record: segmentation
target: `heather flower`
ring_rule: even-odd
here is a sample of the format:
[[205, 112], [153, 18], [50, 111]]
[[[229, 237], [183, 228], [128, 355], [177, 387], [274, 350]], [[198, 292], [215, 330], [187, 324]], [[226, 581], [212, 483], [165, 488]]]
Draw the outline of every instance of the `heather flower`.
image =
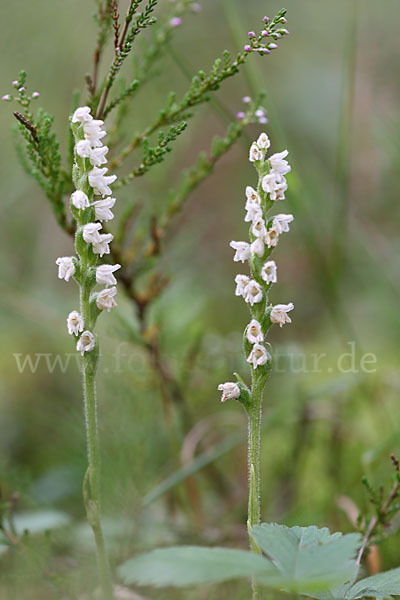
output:
[[106, 310], [109, 312], [111, 308], [118, 306], [114, 298], [117, 293], [117, 287], [109, 287], [111, 288], [106, 288], [99, 292], [96, 301], [97, 307], [101, 310]]
[[182, 23], [182, 19], [179, 17], [173, 17], [170, 21], [170, 25], [173, 27], [177, 27], [181, 25]]
[[105, 265], [101, 265], [96, 268], [96, 282], [99, 284], [109, 286], [116, 285], [117, 281], [113, 273], [122, 267], [118, 264], [114, 265]]
[[100, 221], [108, 221], [114, 219], [114, 213], [110, 210], [114, 205], [117, 199], [110, 197], [108, 197], [101, 200], [95, 201], [93, 205], [95, 209], [95, 218]]
[[236, 250], [233, 260], [236, 262], [240, 261], [244, 263], [247, 260], [249, 260], [251, 254], [250, 253], [250, 246], [248, 243], [240, 241], [239, 242], [233, 241], [231, 241], [230, 244], [231, 247]]
[[263, 266], [261, 270], [261, 276], [264, 281], [268, 284], [277, 282], [277, 267], [275, 261], [271, 260], [266, 262]]
[[67, 324], [68, 332], [71, 336], [73, 334], [78, 336], [80, 332], [83, 332], [84, 328], [84, 320], [80, 313], [76, 311], [72, 311], [68, 316], [67, 320]]
[[240, 394], [240, 389], [238, 385], [236, 383], [232, 382], [226, 382], [226, 383], [218, 385], [218, 391], [222, 391], [221, 402], [225, 402], [228, 399], [235, 399], [239, 398]]
[[261, 287], [259, 283], [254, 280], [250, 280], [246, 288], [244, 300], [252, 306], [256, 303], [258, 303], [262, 300], [263, 296], [263, 292]]
[[268, 355], [266, 349], [262, 344], [256, 343], [253, 348], [247, 359], [247, 362], [252, 365], [253, 369], [255, 369], [259, 366], [265, 365], [268, 359]]
[[58, 277], [68, 282], [71, 276], [74, 276], [76, 268], [72, 257], [61, 257], [56, 259], [56, 263], [58, 266]]
[[77, 190], [71, 194], [71, 202], [75, 208], [82, 210], [83, 210], [89, 207], [90, 203], [88, 197], [84, 192], [80, 190]]
[[85, 330], [81, 335], [77, 343], [76, 348], [81, 354], [83, 356], [85, 352], [89, 352], [94, 349], [96, 342], [95, 337], [91, 331]]
[[295, 308], [293, 303], [288, 304], [278, 304], [273, 307], [270, 314], [270, 319], [272, 323], [277, 324], [281, 327], [287, 323], [291, 323], [291, 320], [287, 313]]
[[94, 193], [102, 196], [111, 195], [112, 192], [109, 186], [117, 179], [117, 175], [112, 175], [106, 176], [107, 169], [106, 167], [102, 168], [95, 167], [88, 173], [88, 178], [90, 186], [94, 188]]
[[256, 319], [252, 319], [249, 324], [246, 330], [246, 336], [248, 340], [251, 344], [255, 344], [261, 342], [263, 342], [264, 338], [261, 327], [260, 323]]

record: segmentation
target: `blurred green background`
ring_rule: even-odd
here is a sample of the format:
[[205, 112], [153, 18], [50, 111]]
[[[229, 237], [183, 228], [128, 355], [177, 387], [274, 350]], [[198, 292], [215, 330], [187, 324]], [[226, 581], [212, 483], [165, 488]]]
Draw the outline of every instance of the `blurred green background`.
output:
[[[290, 524], [326, 526], [351, 532], [354, 513], [372, 511], [360, 480], [365, 473], [373, 484], [390, 486], [390, 452], [399, 455], [400, 427], [400, 339], [399, 294], [400, 285], [399, 190], [400, 133], [398, 64], [400, 14], [398, 0], [338, 0], [334, 2], [287, 0], [289, 36], [270, 57], [253, 56], [244, 72], [223, 85], [217, 97], [233, 115], [242, 108], [241, 97], [265, 89], [269, 124], [265, 127], [275, 152], [288, 147], [292, 166], [286, 203], [277, 208], [296, 217], [291, 233], [283, 237], [275, 255], [280, 275], [271, 297], [274, 303], [294, 301], [293, 325], [272, 331], [270, 340], [279, 359], [265, 396], [265, 425], [262, 443], [262, 519]], [[133, 308], [120, 290], [119, 309], [101, 319], [102, 357], [98, 382], [106, 528], [114, 566], [138, 551], [169, 543], [195, 543], [246, 548], [246, 422], [239, 405], [220, 405], [216, 387], [237, 369], [247, 379], [240, 337], [248, 319], [247, 308], [234, 294], [234, 277], [238, 270], [229, 247], [230, 239], [245, 239], [247, 228], [243, 221], [244, 187], [255, 184], [255, 173], [247, 158], [248, 146], [262, 128], [253, 124], [211, 177], [194, 194], [164, 240], [163, 270], [171, 279], [169, 287], [153, 307], [152, 320], [159, 329], [161, 347], [168, 367], [181, 384], [192, 428], [187, 430], [179, 414], [166, 415], [158, 380], [146, 356], [132, 341], [137, 324]], [[72, 242], [59, 228], [40, 189], [22, 170], [15, 155], [11, 131], [13, 105], [1, 104], [1, 266], [0, 501], [15, 503], [15, 527], [32, 531], [24, 540], [24, 548], [0, 546], [0, 599], [84, 598], [95, 586], [96, 574], [91, 536], [85, 522], [80, 488], [86, 463], [80, 391], [80, 376], [65, 325], [66, 315], [77, 306], [77, 288], [57, 279], [55, 258], [72, 253]], [[2, 5], [1, 91], [6, 95], [21, 68], [27, 70], [29, 90], [41, 92], [39, 103], [55, 116], [55, 127], [64, 155], [73, 90], [82, 86], [96, 38], [90, 1], [24, 0]], [[203, 0], [201, 13], [188, 16], [174, 37], [175, 54], [194, 69], [207, 69], [224, 48], [236, 51], [246, 40], [247, 30], [258, 30], [264, 14], [274, 15], [282, 6], [280, 2]], [[120, 205], [135, 193], [154, 211], [163, 203], [165, 191], [226, 126], [214, 102], [201, 108], [165, 163], [117, 195]], [[181, 95], [189, 84], [176, 61], [168, 53], [161, 59], [159, 76], [136, 96], [127, 127], [139, 132], [164, 104], [172, 87]], [[247, 598], [246, 582], [200, 590], [145, 590], [146, 598]], [[214, 454], [209, 466], [175, 486], [157, 487], [193, 459], [206, 451]], [[19, 372], [17, 357], [72, 354], [68, 369], [50, 371], [43, 356], [33, 373], [28, 367]], [[380, 562], [385, 569], [400, 565], [397, 535], [380, 545]], [[315, 370], [315, 355], [324, 354]]]

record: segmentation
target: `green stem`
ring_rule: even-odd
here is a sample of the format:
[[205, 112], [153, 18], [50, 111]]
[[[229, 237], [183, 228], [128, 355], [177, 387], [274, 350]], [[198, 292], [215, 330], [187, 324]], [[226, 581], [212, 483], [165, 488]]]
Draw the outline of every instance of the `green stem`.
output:
[[[252, 396], [251, 405], [248, 410], [248, 458], [249, 480], [248, 519], [247, 524], [250, 542], [251, 550], [256, 553], [261, 554], [261, 551], [250, 535], [252, 528], [260, 523], [260, 442], [262, 411], [262, 398], [265, 381], [260, 381], [254, 371], [252, 376], [253, 382]], [[252, 582], [253, 600], [261, 598], [260, 591], [258, 584], [253, 580]]]
[[113, 589], [110, 568], [105, 546], [100, 514], [100, 456], [99, 441], [97, 419], [97, 405], [95, 381], [97, 362], [97, 358], [85, 355], [83, 359], [83, 375], [84, 405], [88, 458], [88, 472], [90, 484], [90, 497], [88, 497], [87, 490], [84, 488], [85, 501], [88, 520], [92, 528], [95, 539], [98, 566], [101, 586], [102, 590], [103, 600], [113, 600]]

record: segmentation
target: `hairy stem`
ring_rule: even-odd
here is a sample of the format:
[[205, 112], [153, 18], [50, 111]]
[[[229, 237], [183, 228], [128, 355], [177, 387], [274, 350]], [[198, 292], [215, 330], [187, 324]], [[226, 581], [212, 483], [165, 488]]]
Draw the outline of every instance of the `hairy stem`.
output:
[[88, 459], [88, 472], [90, 484], [90, 499], [85, 492], [85, 501], [88, 520], [92, 528], [95, 539], [98, 566], [103, 600], [112, 600], [113, 596], [111, 575], [110, 568], [105, 546], [100, 514], [100, 452], [97, 419], [97, 405], [95, 381], [96, 368], [93, 364], [92, 357], [86, 356], [83, 359], [84, 412], [85, 416]]
[[[253, 377], [252, 398], [251, 405], [248, 409], [248, 459], [249, 481], [248, 514], [247, 524], [250, 542], [251, 550], [260, 555], [261, 551], [251, 536], [251, 531], [254, 526], [260, 524], [260, 443], [262, 408], [262, 400], [264, 385], [265, 382], [261, 382], [253, 371]], [[253, 600], [261, 598], [260, 591], [257, 583], [252, 580]]]

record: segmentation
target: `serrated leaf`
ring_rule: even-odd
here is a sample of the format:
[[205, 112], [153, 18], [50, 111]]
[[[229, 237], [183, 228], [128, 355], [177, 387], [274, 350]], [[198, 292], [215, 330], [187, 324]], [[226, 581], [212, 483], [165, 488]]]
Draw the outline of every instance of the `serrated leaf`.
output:
[[393, 595], [400, 595], [400, 568], [395, 569], [366, 578], [358, 582], [349, 589], [345, 597], [350, 600], [356, 600], [365, 597], [374, 597], [378, 599], [390, 598]]
[[322, 592], [345, 584], [350, 581], [354, 581], [359, 567], [354, 559], [360, 543], [360, 538], [358, 534], [343, 535], [339, 533], [331, 534], [327, 528], [319, 529], [315, 526], [309, 527], [296, 527], [290, 528], [276, 524], [264, 524], [254, 527], [251, 533], [254, 540], [266, 555], [274, 563], [281, 573], [282, 587], [295, 592], [310, 595], [315, 591]]
[[136, 583], [141, 585], [168, 586], [175, 586], [182, 587], [199, 584], [212, 583], [217, 583], [237, 578], [261, 575], [267, 579], [269, 575], [277, 575], [277, 570], [268, 560], [256, 554], [241, 550], [187, 546], [180, 546], [154, 550], [130, 559], [119, 568], [119, 574], [123, 581], [128, 584]]

